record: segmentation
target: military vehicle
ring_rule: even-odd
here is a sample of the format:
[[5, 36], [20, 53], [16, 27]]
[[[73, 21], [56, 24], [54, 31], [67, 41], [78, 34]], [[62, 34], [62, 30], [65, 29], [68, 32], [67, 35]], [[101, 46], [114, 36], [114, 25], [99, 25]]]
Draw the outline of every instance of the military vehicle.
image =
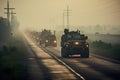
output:
[[61, 56], [65, 58], [69, 57], [69, 55], [79, 54], [82, 56], [80, 57], [87, 58], [89, 57], [89, 45], [86, 41], [88, 37], [83, 34], [80, 34], [80, 31], [76, 30], [78, 31], [69, 31], [69, 29], [64, 29], [64, 33], [61, 38]]
[[38, 42], [39, 40], [39, 38], [40, 32], [32, 31], [28, 31], [28, 33], [29, 33], [31, 38], [35, 41]]
[[50, 46], [57, 47], [57, 40], [55, 35], [55, 31], [53, 35], [52, 32], [49, 30], [44, 29], [41, 33], [40, 36], [40, 45], [44, 44], [46, 46], [44, 47]]

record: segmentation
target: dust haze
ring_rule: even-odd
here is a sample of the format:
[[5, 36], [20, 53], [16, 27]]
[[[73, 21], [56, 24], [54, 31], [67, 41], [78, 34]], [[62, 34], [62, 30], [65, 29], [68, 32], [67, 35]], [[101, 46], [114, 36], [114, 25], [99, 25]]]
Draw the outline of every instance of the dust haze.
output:
[[[101, 33], [105, 33], [120, 34], [120, 13], [120, 0], [10, 0], [10, 7], [15, 7], [16, 16], [20, 23], [20, 27], [21, 29], [25, 29], [27, 28], [32, 30], [36, 30], [40, 31], [45, 28], [59, 31], [63, 30], [63, 22], [62, 24], [63, 13], [67, 8], [68, 5], [70, 10], [69, 19], [70, 29], [73, 30], [80, 29], [82, 32], [87, 33], [94, 33], [98, 32]], [[6, 17], [5, 13], [4, 15], [5, 10], [4, 9], [6, 6], [6, 0], [0, 0], [0, 16], [2, 16]], [[65, 16], [65, 27], [67, 27], [66, 18]]]

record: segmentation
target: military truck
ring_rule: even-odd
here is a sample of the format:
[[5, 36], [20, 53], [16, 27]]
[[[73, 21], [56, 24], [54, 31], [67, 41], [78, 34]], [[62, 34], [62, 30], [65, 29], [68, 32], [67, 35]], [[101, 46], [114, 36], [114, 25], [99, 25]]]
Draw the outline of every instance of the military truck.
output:
[[41, 33], [40, 36], [40, 45], [44, 44], [46, 46], [44, 47], [50, 46], [57, 47], [57, 40], [55, 34], [56, 33], [52, 34], [53, 33], [49, 30], [44, 29]]
[[57, 43], [55, 35], [50, 35], [50, 36], [46, 38], [45, 43], [45, 47], [50, 46], [57, 47]]
[[85, 41], [89, 38], [83, 34], [81, 34], [79, 30], [75, 31], [69, 31], [69, 29], [64, 29], [64, 33], [61, 38], [61, 56], [65, 58], [69, 57], [69, 55], [79, 54], [82, 58], [88, 58], [89, 56], [89, 44]]

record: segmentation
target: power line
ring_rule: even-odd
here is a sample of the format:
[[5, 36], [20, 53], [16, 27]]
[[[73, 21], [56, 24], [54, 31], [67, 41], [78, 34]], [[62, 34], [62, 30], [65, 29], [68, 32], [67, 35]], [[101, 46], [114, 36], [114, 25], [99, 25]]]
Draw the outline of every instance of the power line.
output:
[[63, 14], [63, 30], [65, 28], [64, 23], [64, 11]]
[[[15, 8], [10, 8], [9, 4], [9, 0], [7, 0], [7, 8], [3, 8], [8, 11], [4, 13], [7, 14], [8, 24], [10, 27], [10, 15], [15, 14], [17, 13], [13, 13], [13, 10], [15, 10]], [[11, 13], [10, 11], [11, 9]]]
[[[69, 16], [70, 16], [70, 12], [71, 10], [69, 10], [69, 6], [67, 6], [67, 10], [63, 10], [66, 11], [67, 14], [66, 15], [67, 16], [67, 27], [69, 29]], [[65, 15], [62, 15], [65, 16]], [[63, 19], [64, 22], [64, 19]], [[65, 14], [63, 13], [63, 14]], [[64, 18], [64, 17], [63, 17]]]

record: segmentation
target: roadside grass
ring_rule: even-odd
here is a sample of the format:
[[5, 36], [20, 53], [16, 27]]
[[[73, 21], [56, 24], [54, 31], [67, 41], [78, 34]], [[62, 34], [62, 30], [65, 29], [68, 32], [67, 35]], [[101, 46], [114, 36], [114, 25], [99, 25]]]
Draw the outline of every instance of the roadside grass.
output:
[[0, 80], [23, 80], [24, 78], [24, 61], [26, 49], [21, 36], [20, 34], [16, 34], [14, 37], [9, 40], [10, 41], [5, 43], [7, 44], [1, 46], [0, 51]]
[[113, 45], [109, 43], [106, 43], [100, 40], [98, 41], [96, 41], [90, 42], [90, 52], [92, 53], [106, 57], [118, 60], [120, 61], [120, 44], [117, 44]]

